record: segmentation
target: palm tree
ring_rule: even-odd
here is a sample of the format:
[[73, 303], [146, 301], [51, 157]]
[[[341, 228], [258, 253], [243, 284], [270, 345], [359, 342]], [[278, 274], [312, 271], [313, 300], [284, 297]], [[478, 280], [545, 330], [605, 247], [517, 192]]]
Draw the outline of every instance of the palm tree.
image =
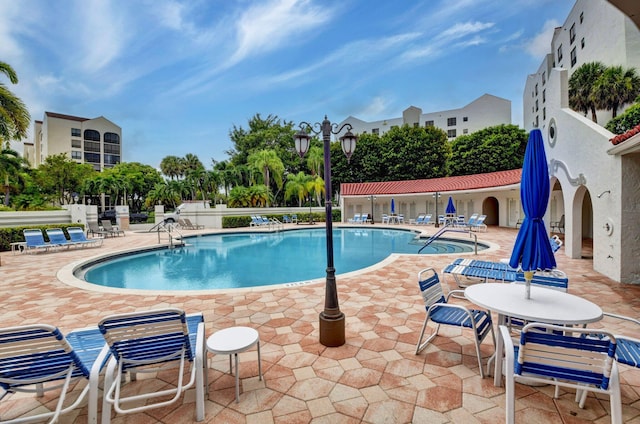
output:
[[298, 174], [287, 174], [287, 182], [285, 188], [285, 199], [287, 200], [294, 197], [297, 197], [298, 203], [298, 207], [302, 207], [302, 203], [306, 197], [308, 193], [308, 189], [307, 184], [310, 180], [311, 177], [303, 172], [299, 172]]
[[318, 146], [312, 146], [309, 150], [307, 157], [307, 165], [313, 175], [321, 176], [322, 174], [321, 170], [322, 170], [324, 164], [324, 160], [323, 149]]
[[[282, 177], [284, 170], [284, 165], [274, 150], [266, 150], [261, 150], [252, 154], [248, 158], [248, 166], [263, 174], [263, 180], [268, 192], [270, 187], [270, 177], [272, 173], [278, 189], [281, 189], [283, 184]], [[269, 202], [267, 199], [267, 206], [269, 206]]]
[[597, 123], [596, 108], [596, 103], [593, 97], [593, 88], [605, 69], [605, 65], [600, 62], [590, 62], [582, 65], [573, 73], [569, 81], [569, 101], [570, 107], [583, 112], [585, 116], [591, 111], [592, 121]]
[[160, 164], [160, 168], [163, 174], [173, 180], [183, 175], [184, 169], [183, 165], [183, 161], [180, 157], [170, 155], [163, 158]]
[[307, 184], [307, 186], [309, 193], [313, 193], [316, 199], [317, 206], [321, 206], [321, 195], [325, 192], [325, 188], [324, 181], [319, 175], [315, 175], [317, 176], [311, 180]]
[[25, 162], [15, 150], [10, 149], [7, 141], [7, 146], [0, 151], [0, 180], [3, 180], [4, 196], [4, 205], [8, 207], [10, 198], [11, 181], [20, 173], [25, 165]]
[[626, 103], [632, 102], [640, 92], [640, 79], [633, 68], [629, 68], [625, 70], [622, 66], [613, 66], [605, 69], [594, 85], [592, 95], [597, 106], [607, 110], [612, 110], [612, 117], [616, 118], [618, 108]]
[[[4, 141], [24, 139], [27, 135], [27, 131], [31, 120], [30, 115], [24, 103], [17, 97], [2, 83], [0, 83], [0, 145]], [[12, 67], [6, 63], [0, 61], [0, 73], [8, 77], [10, 82], [13, 84], [18, 84], [18, 79], [17, 75]]]

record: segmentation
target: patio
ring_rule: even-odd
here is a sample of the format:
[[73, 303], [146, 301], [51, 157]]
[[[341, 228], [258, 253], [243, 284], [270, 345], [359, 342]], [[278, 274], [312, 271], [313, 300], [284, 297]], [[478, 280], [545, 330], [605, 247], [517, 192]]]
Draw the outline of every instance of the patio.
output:
[[[55, 275], [62, 265], [113, 250], [157, 244], [156, 234], [127, 232], [126, 237], [108, 238], [100, 249], [80, 249], [33, 255], [2, 252], [0, 318], [3, 327], [37, 322], [56, 325], [64, 332], [95, 324], [104, 316], [114, 313], [171, 306], [190, 312], [204, 312], [207, 336], [218, 330], [236, 325], [251, 326], [260, 332], [264, 381], [258, 381], [256, 356], [253, 350], [241, 354], [241, 384], [240, 403], [235, 403], [235, 380], [228, 372], [228, 357], [210, 356], [209, 385], [205, 423], [415, 423], [504, 422], [504, 387], [494, 387], [492, 378], [480, 378], [473, 342], [459, 331], [442, 327], [440, 333], [451, 337], [439, 337], [420, 355], [415, 356], [415, 346], [425, 315], [417, 283], [417, 271], [432, 266], [439, 271], [459, 255], [403, 255], [366, 272], [338, 278], [340, 306], [346, 317], [346, 344], [338, 348], [326, 348], [318, 343], [318, 313], [322, 310], [324, 299], [324, 282], [285, 288], [234, 291], [218, 294], [184, 295], [148, 294], [144, 295], [114, 294], [79, 289], [60, 282]], [[560, 399], [553, 399], [553, 387], [516, 387], [516, 418], [518, 422], [563, 423], [610, 422], [608, 399], [589, 396], [584, 409], [578, 409], [573, 393], [562, 390]], [[558, 267], [569, 275], [569, 292], [597, 303], [607, 311], [635, 317], [640, 317], [640, 287], [618, 284], [592, 270], [591, 259], [568, 259], [561, 249], [557, 254]], [[188, 423], [194, 421], [194, 395], [192, 391], [172, 406], [129, 416], [117, 415], [113, 423]], [[640, 423], [640, 370], [620, 366], [624, 423]], [[509, 256], [517, 230], [491, 227], [478, 238], [500, 245], [499, 249], [479, 254], [478, 258], [495, 261]], [[0, 417], [9, 410], [26, 411], [53, 403], [50, 397], [37, 398], [30, 394], [19, 394], [0, 402]], [[637, 329], [607, 318], [592, 327], [606, 326], [614, 333], [637, 335]], [[62, 423], [86, 423], [87, 406], [63, 417]], [[484, 364], [494, 349], [487, 339], [482, 347]], [[591, 257], [590, 246], [584, 246], [583, 257]], [[433, 227], [412, 226], [433, 234]], [[203, 230], [184, 231], [193, 235]]]

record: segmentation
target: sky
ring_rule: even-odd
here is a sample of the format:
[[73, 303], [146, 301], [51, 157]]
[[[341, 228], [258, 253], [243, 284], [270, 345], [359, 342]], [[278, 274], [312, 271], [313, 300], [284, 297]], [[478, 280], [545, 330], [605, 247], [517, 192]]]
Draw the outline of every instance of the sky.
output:
[[459, 108], [486, 93], [512, 101], [512, 124], [522, 126], [522, 96], [527, 75], [536, 72], [549, 48], [554, 27], [561, 26], [573, 6], [574, 0], [213, 0], [0, 0], [0, 60], [14, 67], [20, 82], [13, 86], [3, 74], [0, 80], [27, 104], [32, 120], [42, 120], [46, 111], [89, 118], [104, 117], [122, 127], [123, 162], [139, 162], [156, 167], [165, 156], [196, 154], [208, 170], [214, 161], [228, 160], [226, 152], [233, 148], [228, 134], [235, 127], [248, 129], [248, 122], [254, 115], [275, 116], [287, 122], [321, 122], [326, 114], [333, 123], [351, 116], [367, 121], [401, 117], [404, 109], [414, 105], [426, 113]]

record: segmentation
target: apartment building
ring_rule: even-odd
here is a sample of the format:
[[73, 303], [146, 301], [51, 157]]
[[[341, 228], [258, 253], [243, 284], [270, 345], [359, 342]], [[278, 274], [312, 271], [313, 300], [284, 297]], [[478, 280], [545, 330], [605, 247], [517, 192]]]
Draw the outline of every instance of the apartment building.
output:
[[353, 133], [358, 134], [372, 133], [382, 135], [392, 128], [404, 125], [417, 126], [433, 126], [443, 129], [451, 140], [461, 135], [469, 134], [487, 127], [503, 124], [511, 124], [511, 101], [506, 99], [488, 94], [484, 94], [461, 108], [436, 112], [424, 113], [419, 107], [411, 106], [403, 111], [402, 117], [367, 122], [351, 116], [342, 121], [339, 126], [349, 122], [353, 127]]
[[122, 152], [122, 131], [120, 127], [102, 116], [92, 119], [50, 112], [45, 112], [44, 119], [35, 121], [34, 138], [32, 143], [24, 142], [24, 155], [33, 168], [43, 163], [48, 156], [64, 153], [78, 163], [90, 163], [98, 172], [111, 167], [121, 162]]
[[[524, 127], [528, 132], [533, 128], [544, 128], [549, 124], [547, 85], [551, 70], [555, 68], [567, 69], [569, 78], [582, 64], [597, 61], [601, 62], [607, 66], [640, 67], [640, 34], [634, 22], [610, 2], [603, 0], [578, 0], [575, 4], [562, 26], [555, 29], [549, 51], [535, 74], [528, 75], [523, 94], [523, 107]], [[602, 110], [597, 112], [598, 122], [603, 125], [611, 119], [612, 115], [611, 111]]]

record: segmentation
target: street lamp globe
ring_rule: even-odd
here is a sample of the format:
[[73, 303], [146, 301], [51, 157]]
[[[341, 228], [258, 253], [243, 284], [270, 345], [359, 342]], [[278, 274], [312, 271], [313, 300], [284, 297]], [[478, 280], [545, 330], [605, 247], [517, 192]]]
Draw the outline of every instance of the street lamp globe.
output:
[[357, 137], [349, 130], [341, 137], [340, 136], [341, 146], [344, 153], [347, 158], [348, 163], [350, 163], [350, 158], [355, 150], [356, 146]]
[[311, 137], [302, 129], [295, 134], [294, 139], [295, 149], [300, 157], [302, 159], [309, 149]]

